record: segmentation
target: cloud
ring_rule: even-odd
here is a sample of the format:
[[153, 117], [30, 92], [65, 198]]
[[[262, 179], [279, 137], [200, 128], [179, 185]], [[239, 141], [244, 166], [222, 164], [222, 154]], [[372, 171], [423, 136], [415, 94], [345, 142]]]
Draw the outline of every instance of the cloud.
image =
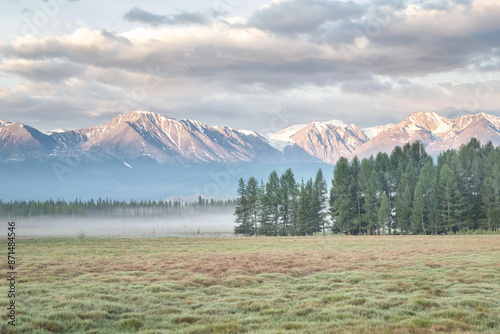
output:
[[440, 10], [444, 11], [448, 10], [453, 6], [458, 4], [465, 5], [470, 5], [472, 1], [473, 0], [421, 0], [416, 2], [420, 7], [429, 10]]
[[[498, 74], [500, 61], [500, 5], [494, 0], [433, 2], [440, 8], [429, 6], [429, 1], [413, 2], [408, 6], [391, 0], [368, 1], [365, 8], [354, 2], [326, 1], [318, 0], [306, 3], [301, 0], [289, 0], [272, 3], [255, 11], [248, 19], [242, 18], [214, 21], [212, 14], [205, 14], [206, 21], [180, 15], [155, 15], [137, 8], [136, 14], [149, 23], [118, 33], [82, 24], [64, 35], [20, 36], [10, 43], [0, 43], [0, 71], [5, 79], [0, 83], [9, 88], [0, 90], [1, 118], [16, 120], [15, 114], [30, 120], [52, 109], [60, 111], [61, 122], [92, 117], [81, 124], [96, 123], [98, 118], [124, 111], [116, 107], [126, 102], [129, 109], [147, 109], [180, 118], [188, 117], [211, 123], [258, 129], [268, 127], [269, 110], [283, 106], [296, 116], [287, 125], [306, 121], [339, 118], [345, 121], [368, 126], [389, 121], [399, 121], [412, 111], [437, 111], [462, 110], [455, 105], [469, 96], [474, 97], [478, 74]], [[480, 100], [476, 108], [479, 112], [495, 110], [500, 99], [500, 87], [496, 81], [491, 98]], [[151, 90], [143, 87], [153, 79], [160, 83]], [[172, 28], [173, 21], [197, 23]]]
[[0, 72], [3, 72], [18, 75], [26, 79], [31, 80], [45, 82], [56, 82], [75, 76], [80, 75], [83, 71], [82, 66], [76, 64], [64, 62], [57, 62], [50, 60], [34, 60], [14, 59], [12, 60], [8, 60], [0, 63]]
[[135, 22], [147, 24], [153, 26], [167, 25], [188, 24], [197, 24], [204, 25], [210, 22], [210, 18], [205, 14], [197, 12], [190, 12], [184, 11], [180, 13], [176, 14], [168, 15], [158, 15], [144, 10], [138, 7], [132, 7], [124, 16], [124, 20], [131, 22]]
[[125, 44], [129, 46], [132, 46], [132, 43], [127, 38], [120, 36], [116, 34], [103, 29], [101, 32], [103, 36], [104, 37], [109, 39], [113, 41]]
[[357, 94], [362, 95], [367, 95], [378, 94], [390, 91], [392, 87], [391, 83], [387, 82], [382, 82], [375, 79], [365, 80], [351, 81], [345, 82], [340, 85], [341, 90], [347, 93]]
[[248, 24], [263, 30], [286, 35], [291, 35], [303, 33], [312, 33], [324, 23], [347, 20], [360, 17], [367, 11], [364, 7], [352, 1], [347, 2], [319, 0], [291, 0], [274, 3], [256, 11], [250, 18]]

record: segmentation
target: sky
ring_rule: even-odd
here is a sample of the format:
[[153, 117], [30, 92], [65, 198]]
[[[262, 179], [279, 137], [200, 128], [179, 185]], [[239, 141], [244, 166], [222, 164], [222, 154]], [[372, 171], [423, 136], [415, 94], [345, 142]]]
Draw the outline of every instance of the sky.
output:
[[0, 120], [23, 122], [44, 132], [54, 129], [78, 129], [104, 123], [114, 116], [138, 110], [148, 110], [178, 119], [193, 119], [212, 125], [223, 125], [265, 133], [275, 132], [294, 124], [337, 119], [363, 127], [399, 122], [414, 112], [434, 112], [449, 118], [482, 112], [500, 116], [500, 3], [496, 0], [254, 0], [163, 1], [143, 0], [5, 0], [0, 16]]

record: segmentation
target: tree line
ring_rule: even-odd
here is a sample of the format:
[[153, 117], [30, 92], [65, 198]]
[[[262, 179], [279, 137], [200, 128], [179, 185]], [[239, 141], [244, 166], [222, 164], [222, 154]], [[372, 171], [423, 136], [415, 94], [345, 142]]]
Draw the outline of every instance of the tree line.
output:
[[142, 201], [130, 200], [129, 202], [112, 200], [107, 198], [102, 199], [83, 201], [77, 198], [73, 201], [57, 200], [52, 199], [43, 201], [2, 201], [0, 198], [0, 217], [12, 218], [23, 217], [56, 216], [79, 217], [137, 217], [160, 216], [176, 215], [181, 214], [186, 210], [199, 209], [204, 212], [216, 211], [222, 208], [233, 208], [235, 204], [232, 199], [227, 200], [205, 199], [199, 196], [197, 201], [189, 202], [183, 202], [176, 200], [154, 200]]
[[274, 170], [266, 183], [252, 177], [246, 182], [240, 178], [237, 194], [235, 213], [235, 233], [249, 236], [256, 235], [275, 236], [325, 234], [327, 229], [334, 233], [353, 235], [370, 234], [444, 234], [478, 230], [498, 231], [500, 226], [500, 149], [489, 142], [483, 146], [474, 138], [457, 150], [448, 150], [439, 154], [435, 163], [421, 142], [408, 143], [401, 147], [396, 147], [391, 154], [382, 153], [360, 160], [355, 156], [351, 161], [343, 157], [339, 159], [334, 169], [329, 196], [325, 196], [328, 192], [321, 168], [315, 178], [297, 183], [290, 168], [280, 178]]

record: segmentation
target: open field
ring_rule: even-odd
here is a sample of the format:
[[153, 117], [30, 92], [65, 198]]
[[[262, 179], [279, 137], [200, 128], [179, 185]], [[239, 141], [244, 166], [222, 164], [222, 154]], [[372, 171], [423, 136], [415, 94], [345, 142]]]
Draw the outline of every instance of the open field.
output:
[[[245, 238], [103, 238], [18, 240], [16, 255], [18, 262], [17, 333], [303, 333], [500, 333], [500, 235], [481, 236], [404, 236]], [[0, 332], [10, 333], [4, 315]]]

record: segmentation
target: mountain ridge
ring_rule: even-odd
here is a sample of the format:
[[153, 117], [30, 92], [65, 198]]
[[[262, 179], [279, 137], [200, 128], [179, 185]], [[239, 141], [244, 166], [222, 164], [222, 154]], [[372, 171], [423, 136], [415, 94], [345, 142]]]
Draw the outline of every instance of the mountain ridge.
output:
[[409, 142], [420, 140], [424, 145], [428, 153], [436, 155], [443, 151], [450, 149], [456, 149], [465, 144], [472, 138], [476, 138], [483, 143], [490, 141], [496, 146], [500, 145], [500, 118], [484, 113], [480, 113], [473, 115], [465, 115], [452, 119], [445, 118], [440, 116], [435, 113], [427, 113], [415, 112], [401, 122], [390, 128], [383, 130], [369, 141], [356, 148], [350, 157], [356, 156], [363, 158], [381, 152], [389, 153], [397, 146], [401, 146]]
[[225, 126], [212, 126], [190, 119], [179, 120], [160, 114], [147, 111], [135, 111], [128, 114], [115, 116], [106, 123], [87, 128], [74, 130], [55, 130], [45, 134], [30, 126], [16, 122], [0, 121], [0, 162], [51, 159], [78, 159], [91, 162], [115, 160], [128, 164], [136, 160], [153, 162], [157, 164], [219, 163], [249, 162], [278, 163], [294, 162], [298, 163], [323, 162], [334, 165], [341, 156], [350, 158], [357, 156], [361, 158], [383, 152], [390, 153], [394, 148], [419, 139], [431, 154], [450, 149], [455, 149], [474, 137], [483, 142], [491, 141], [495, 145], [500, 145], [500, 118], [484, 113], [464, 115], [451, 120], [432, 112], [415, 112], [397, 124], [389, 124], [362, 129], [354, 124], [347, 124], [338, 120], [293, 125], [274, 133], [262, 135], [252, 130], [235, 129]]

